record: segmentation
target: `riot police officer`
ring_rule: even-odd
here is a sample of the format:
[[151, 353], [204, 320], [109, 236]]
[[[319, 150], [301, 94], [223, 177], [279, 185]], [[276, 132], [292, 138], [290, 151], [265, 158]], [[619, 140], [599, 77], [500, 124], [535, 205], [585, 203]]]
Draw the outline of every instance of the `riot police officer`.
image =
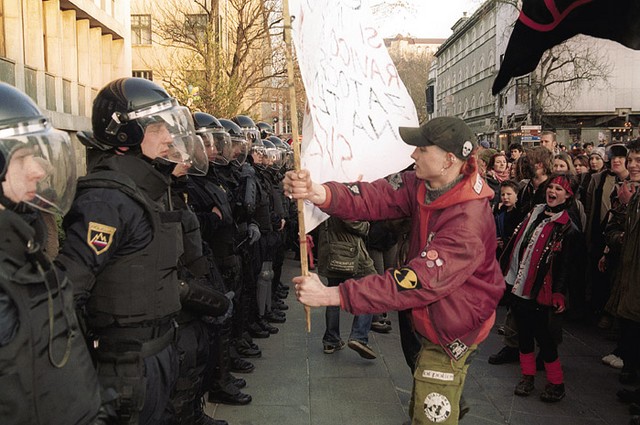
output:
[[[220, 169], [228, 167], [231, 162], [243, 163], [246, 158], [246, 139], [238, 128], [233, 140], [218, 120], [209, 114], [196, 112], [194, 116], [197, 132], [204, 141], [210, 163], [207, 175], [190, 178], [188, 184], [189, 203], [199, 221], [203, 241], [210, 249], [210, 258], [223, 277], [218, 290], [234, 294], [234, 306], [241, 307], [240, 298], [243, 292], [241, 262], [236, 250], [239, 238], [233, 216], [233, 199], [228, 189], [230, 183], [222, 180], [219, 175]], [[204, 388], [209, 391], [209, 401], [228, 404], [243, 405], [251, 402], [251, 396], [240, 391], [246, 384], [246, 380], [232, 376], [229, 369], [243, 373], [251, 372], [254, 368], [253, 364], [237, 356], [231, 357], [231, 320], [226, 320], [210, 327], [211, 335], [211, 353], [208, 370], [205, 376]], [[257, 346], [251, 347], [247, 342], [246, 346], [237, 346], [236, 349], [251, 357], [259, 357], [261, 353]], [[236, 307], [234, 311], [234, 321], [240, 320]]]
[[280, 299], [288, 297], [288, 288], [281, 281], [281, 274], [284, 261], [284, 256], [286, 236], [286, 224], [289, 219], [290, 200], [284, 196], [282, 185], [283, 171], [286, 162], [291, 156], [289, 151], [282, 140], [275, 136], [270, 136], [264, 142], [270, 149], [271, 153], [269, 166], [266, 170], [265, 175], [265, 179], [269, 182], [273, 208], [272, 219], [275, 235], [272, 250], [274, 252], [272, 284], [273, 304], [272, 316], [280, 311], [288, 309], [288, 306]]
[[203, 142], [197, 137], [189, 109], [181, 106], [158, 85], [148, 80], [136, 78], [123, 78], [112, 81], [100, 90], [93, 103], [92, 124], [95, 143], [105, 150], [86, 177], [79, 179], [75, 200], [63, 223], [66, 238], [58, 259], [75, 283], [74, 290], [78, 306], [83, 313], [100, 381], [104, 388], [113, 388], [118, 394], [116, 405], [119, 423], [144, 424], [165, 423], [168, 419], [168, 399], [176, 380], [178, 364], [175, 345], [177, 323], [174, 319], [180, 309], [179, 286], [176, 266], [182, 250], [180, 216], [168, 211], [168, 193], [171, 172], [176, 163], [187, 163], [191, 169], [203, 171], [208, 164], [195, 154], [197, 144]]
[[256, 126], [259, 130], [261, 139], [266, 139], [270, 136], [274, 135], [273, 127], [269, 124], [265, 122], [258, 122], [257, 121]]
[[75, 315], [71, 285], [62, 272], [54, 266], [43, 252], [46, 234], [39, 212], [63, 214], [68, 210], [74, 192], [75, 162], [70, 139], [67, 133], [53, 129], [48, 121], [29, 98], [14, 87], [0, 83], [0, 232], [3, 236], [0, 242], [0, 345], [0, 424], [51, 424], [56, 425], [104, 423], [105, 415], [100, 412], [100, 393], [97, 377]]
[[209, 325], [226, 319], [231, 313], [231, 303], [222, 291], [222, 277], [204, 253], [198, 218], [187, 205], [189, 176], [184, 174], [188, 165], [178, 164], [174, 170], [171, 189], [173, 210], [181, 214], [182, 239], [184, 251], [180, 258], [178, 270], [180, 279], [180, 290], [182, 309], [177, 319], [179, 326], [177, 345], [180, 359], [178, 379], [171, 397], [171, 405], [175, 414], [174, 424], [185, 425], [227, 425], [226, 421], [213, 419], [204, 413], [203, 404], [205, 370], [209, 364], [210, 350]]

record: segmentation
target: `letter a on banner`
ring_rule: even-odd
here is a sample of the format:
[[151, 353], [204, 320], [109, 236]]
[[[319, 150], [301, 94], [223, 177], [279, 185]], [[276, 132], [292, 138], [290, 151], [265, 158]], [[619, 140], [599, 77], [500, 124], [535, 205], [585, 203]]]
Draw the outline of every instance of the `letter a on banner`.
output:
[[[295, 18], [292, 24], [294, 44], [307, 98], [302, 134], [301, 159], [302, 168], [308, 169], [315, 182], [338, 181], [344, 182], [369, 181], [381, 178], [406, 168], [412, 161], [410, 157], [413, 148], [405, 144], [399, 136], [398, 126], [418, 126], [415, 107], [372, 21], [368, 3], [360, 1], [330, 0], [319, 2], [308, 0], [289, 0], [290, 13]], [[310, 231], [327, 217], [312, 205], [306, 205], [305, 214], [306, 232]]]

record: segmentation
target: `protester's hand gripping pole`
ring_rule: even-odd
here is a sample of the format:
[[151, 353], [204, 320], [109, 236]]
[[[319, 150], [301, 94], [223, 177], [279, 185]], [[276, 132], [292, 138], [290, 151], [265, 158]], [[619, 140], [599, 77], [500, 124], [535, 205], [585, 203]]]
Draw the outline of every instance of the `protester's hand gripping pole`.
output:
[[[300, 150], [300, 143], [298, 127], [296, 98], [294, 82], [294, 69], [293, 65], [291, 36], [292, 22], [289, 10], [288, 0], [283, 0], [283, 11], [285, 51], [287, 66], [288, 84], [290, 100], [290, 114], [292, 139], [292, 143], [294, 154], [295, 171], [301, 171]], [[309, 275], [308, 266], [307, 240], [306, 235], [304, 217], [304, 202], [301, 198], [297, 200], [298, 220], [298, 231], [300, 251], [301, 273], [304, 277]], [[311, 330], [311, 322], [310, 307], [305, 305], [306, 328], [309, 333]]]

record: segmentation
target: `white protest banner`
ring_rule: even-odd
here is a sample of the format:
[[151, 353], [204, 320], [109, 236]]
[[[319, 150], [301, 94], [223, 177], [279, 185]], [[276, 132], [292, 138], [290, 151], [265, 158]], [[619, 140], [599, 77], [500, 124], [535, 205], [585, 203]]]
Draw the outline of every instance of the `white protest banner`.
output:
[[[410, 155], [414, 148], [405, 144], [399, 136], [398, 126], [418, 126], [415, 107], [389, 56], [382, 39], [373, 25], [368, 3], [357, 0], [289, 0], [290, 12], [293, 17], [293, 39], [307, 97], [302, 133], [301, 160], [302, 167], [309, 170], [314, 181], [323, 182], [331, 180], [344, 182], [371, 181], [404, 169], [412, 162]], [[316, 208], [309, 206], [304, 213], [307, 233], [327, 217]]]

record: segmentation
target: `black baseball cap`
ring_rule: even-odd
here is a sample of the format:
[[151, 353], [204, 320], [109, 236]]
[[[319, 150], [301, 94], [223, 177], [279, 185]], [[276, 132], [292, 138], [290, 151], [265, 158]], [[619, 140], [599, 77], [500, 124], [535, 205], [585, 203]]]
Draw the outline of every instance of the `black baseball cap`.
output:
[[424, 123], [419, 127], [400, 127], [399, 130], [400, 135], [404, 142], [413, 146], [427, 146], [434, 145], [439, 147], [447, 152], [453, 153], [458, 158], [464, 160], [468, 159], [477, 146], [476, 136], [462, 119], [455, 117], [436, 117]]

